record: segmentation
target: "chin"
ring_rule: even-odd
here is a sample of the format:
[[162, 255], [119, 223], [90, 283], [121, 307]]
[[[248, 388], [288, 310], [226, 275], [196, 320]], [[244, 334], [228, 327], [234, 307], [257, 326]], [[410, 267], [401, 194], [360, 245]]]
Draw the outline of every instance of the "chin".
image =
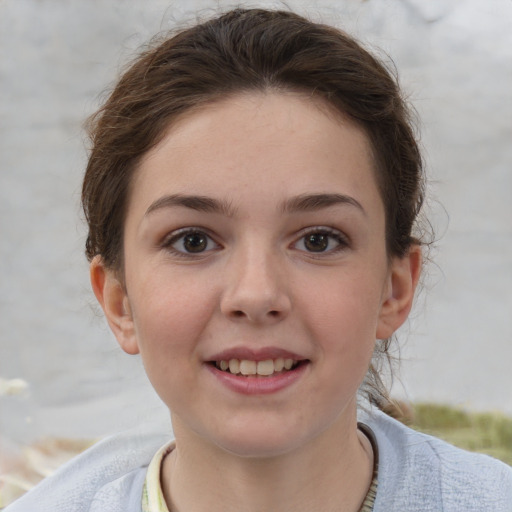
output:
[[286, 439], [270, 438], [268, 433], [260, 438], [256, 437], [249, 439], [239, 437], [235, 440], [231, 441], [227, 440], [222, 440], [216, 444], [219, 448], [226, 452], [241, 458], [266, 459], [273, 458], [289, 454], [302, 445], [301, 441], [293, 443], [288, 435]]
[[322, 428], [311, 428], [306, 431], [298, 425], [287, 425], [284, 421], [277, 425], [260, 420], [244, 427], [239, 425], [224, 429], [221, 435], [213, 441], [217, 447], [226, 452], [244, 458], [267, 459], [289, 454], [307, 445], [320, 435]]

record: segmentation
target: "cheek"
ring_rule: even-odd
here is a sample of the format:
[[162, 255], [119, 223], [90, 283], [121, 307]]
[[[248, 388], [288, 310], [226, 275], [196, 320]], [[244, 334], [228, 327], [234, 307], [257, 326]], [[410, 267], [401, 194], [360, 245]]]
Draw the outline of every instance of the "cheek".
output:
[[183, 282], [178, 279], [163, 280], [155, 276], [153, 280], [147, 280], [133, 293], [133, 297], [139, 297], [144, 299], [131, 304], [137, 339], [144, 363], [149, 371], [153, 366], [158, 367], [165, 364], [179, 366], [178, 361], [182, 364], [184, 359], [193, 359], [196, 347], [211, 313], [213, 301], [205, 288], [196, 289], [189, 281]]
[[193, 378], [198, 359], [197, 348], [203, 336], [209, 313], [208, 308], [209, 302], [205, 293], [193, 294], [189, 286], [180, 286], [179, 282], [174, 282], [172, 286], [162, 286], [162, 280], [157, 287], [149, 286], [151, 282], [145, 281], [144, 290], [139, 289], [137, 296], [147, 298], [133, 305], [133, 317], [135, 325], [135, 331], [142, 361], [148, 378], [156, 392], [167, 406], [180, 408], [180, 402], [183, 398], [182, 390], [187, 388], [187, 400], [193, 400], [195, 390]]
[[380, 311], [381, 299], [381, 287], [376, 285], [377, 280], [368, 279], [368, 274], [355, 274], [328, 276], [320, 282], [317, 282], [315, 287], [307, 287], [310, 291], [308, 299], [300, 308], [309, 319], [306, 323], [318, 332], [323, 334], [320, 338], [330, 345], [332, 350], [346, 350], [346, 346], [350, 341], [364, 343], [367, 339], [373, 345]]
[[364, 275], [327, 280], [312, 293], [307, 305], [302, 308], [304, 326], [311, 331], [310, 335], [317, 345], [321, 365], [325, 370], [333, 386], [333, 393], [355, 392], [366, 375], [374, 350], [380, 307], [381, 288], [374, 285], [377, 281], [367, 279]]

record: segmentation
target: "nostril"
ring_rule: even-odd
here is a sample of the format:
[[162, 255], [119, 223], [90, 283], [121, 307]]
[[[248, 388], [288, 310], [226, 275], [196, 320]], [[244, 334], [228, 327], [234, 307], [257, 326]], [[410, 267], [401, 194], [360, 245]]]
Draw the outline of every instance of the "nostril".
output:
[[[231, 312], [231, 316], [234, 318], [240, 318], [251, 317], [251, 315], [247, 315], [243, 310], [235, 310]], [[277, 310], [271, 310], [267, 312], [267, 317], [276, 318], [280, 317], [281, 313]]]

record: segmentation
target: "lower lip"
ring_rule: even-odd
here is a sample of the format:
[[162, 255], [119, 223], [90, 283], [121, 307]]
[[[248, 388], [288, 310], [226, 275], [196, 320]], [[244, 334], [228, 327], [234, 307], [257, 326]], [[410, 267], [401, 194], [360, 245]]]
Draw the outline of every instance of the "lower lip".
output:
[[292, 385], [300, 379], [304, 374], [310, 363], [302, 363], [294, 369], [277, 374], [274, 376], [245, 376], [235, 375], [225, 371], [220, 370], [212, 365], [206, 365], [210, 372], [224, 385], [235, 392], [246, 395], [258, 395], [275, 393]]

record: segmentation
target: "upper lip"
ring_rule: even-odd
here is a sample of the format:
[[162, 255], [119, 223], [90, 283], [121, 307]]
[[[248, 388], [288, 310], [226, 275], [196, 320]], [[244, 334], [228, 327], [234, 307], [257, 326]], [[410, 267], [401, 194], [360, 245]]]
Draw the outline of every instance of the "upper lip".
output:
[[285, 359], [292, 359], [295, 361], [305, 360], [306, 358], [296, 353], [276, 347], [265, 347], [256, 349], [252, 348], [239, 346], [227, 349], [217, 353], [208, 358], [207, 361], [228, 361], [232, 359], [256, 361], [256, 362], [265, 360], [282, 358]]

